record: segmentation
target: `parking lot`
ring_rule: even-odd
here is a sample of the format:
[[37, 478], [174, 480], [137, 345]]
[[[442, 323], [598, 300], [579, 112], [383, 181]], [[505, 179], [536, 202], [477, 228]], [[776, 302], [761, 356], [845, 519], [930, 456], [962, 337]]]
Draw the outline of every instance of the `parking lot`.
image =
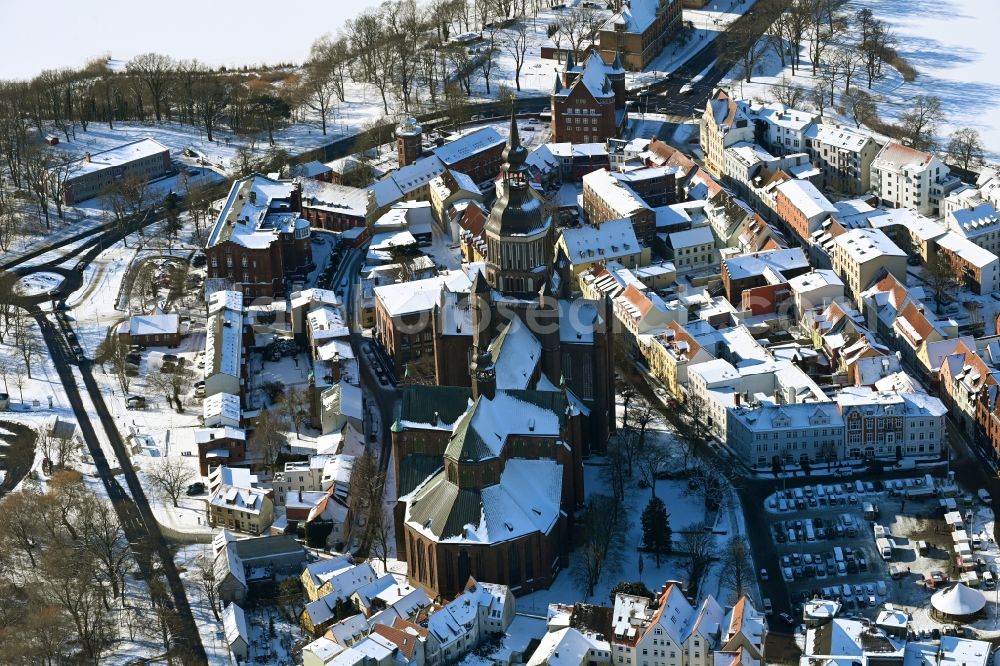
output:
[[[987, 506], [970, 492], [962, 492], [952, 479], [921, 477], [881, 481], [817, 484], [778, 491], [764, 500], [770, 535], [777, 553], [778, 570], [767, 570], [760, 573], [785, 583], [795, 618], [801, 617], [802, 603], [815, 596], [841, 600], [845, 614], [874, 617], [886, 602], [917, 608], [925, 607], [933, 590], [950, 581], [961, 580], [993, 590], [997, 548], [989, 536], [993, 515]], [[972, 554], [959, 565], [952, 556], [954, 534], [944, 515], [963, 516], [962, 525], [968, 531]]]
[[767, 571], [768, 576], [781, 576], [785, 582], [796, 617], [800, 616], [802, 602], [816, 595], [841, 600], [849, 613], [873, 615], [891, 593], [886, 583], [889, 578], [888, 565], [877, 551], [871, 526], [876, 517], [870, 512], [866, 518], [865, 507], [875, 509], [883, 493], [883, 488], [872, 482], [853, 482], [841, 484], [819, 484], [775, 492], [766, 502], [767, 511], [772, 517], [769, 524], [772, 538], [776, 545], [780, 571]]

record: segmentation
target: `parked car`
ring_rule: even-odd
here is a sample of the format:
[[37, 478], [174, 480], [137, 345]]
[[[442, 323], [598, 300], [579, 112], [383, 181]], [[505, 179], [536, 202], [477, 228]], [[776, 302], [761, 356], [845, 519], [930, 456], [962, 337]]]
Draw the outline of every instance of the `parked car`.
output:
[[767, 569], [761, 568], [759, 574], [760, 580], [764, 581], [768, 581], [769, 577]]
[[205, 487], [204, 483], [200, 482], [196, 482], [189, 485], [187, 489], [187, 496], [193, 496], [203, 494], [205, 491]]

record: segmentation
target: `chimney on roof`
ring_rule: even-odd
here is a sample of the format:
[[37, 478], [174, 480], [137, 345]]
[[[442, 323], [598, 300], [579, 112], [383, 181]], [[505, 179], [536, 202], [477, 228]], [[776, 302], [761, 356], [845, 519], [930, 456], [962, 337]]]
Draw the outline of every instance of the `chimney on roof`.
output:
[[84, 160], [88, 163], [92, 162], [92, 157], [91, 153], [88, 151], [84, 153]]

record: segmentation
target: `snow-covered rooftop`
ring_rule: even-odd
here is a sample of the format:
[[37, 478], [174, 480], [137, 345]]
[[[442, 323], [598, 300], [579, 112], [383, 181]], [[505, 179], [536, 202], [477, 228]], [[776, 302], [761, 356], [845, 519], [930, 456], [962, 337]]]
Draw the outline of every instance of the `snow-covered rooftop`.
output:
[[481, 127], [458, 137], [433, 150], [434, 154], [446, 165], [450, 167], [477, 154], [505, 143], [504, 139], [493, 127]]
[[635, 234], [631, 219], [608, 220], [597, 226], [589, 225], [576, 228], [565, 228], [562, 233], [562, 238], [569, 260], [574, 264], [586, 263], [617, 258], [640, 253], [642, 248]]
[[638, 210], [650, 208], [640, 196], [630, 187], [616, 178], [607, 169], [601, 169], [587, 174], [582, 178], [585, 189], [589, 188], [605, 205], [621, 217], [626, 217]]
[[804, 217], [811, 220], [838, 213], [837, 209], [811, 182], [804, 180], [790, 180], [778, 185], [777, 190], [787, 197], [791, 204], [802, 213]]
[[303, 178], [299, 180], [302, 187], [302, 195], [303, 205], [311, 208], [363, 218], [366, 216], [369, 202], [368, 197], [368, 191], [364, 189], [329, 183], [309, 178]]
[[76, 161], [72, 173], [72, 177], [77, 177], [107, 168], [116, 167], [161, 153], [169, 153], [169, 149], [161, 143], [150, 138], [144, 138], [100, 152], [91, 153], [89, 159], [84, 157]]
[[897, 257], [907, 257], [906, 253], [895, 244], [881, 230], [868, 228], [870, 229], [853, 229], [846, 232], [837, 237], [834, 242], [844, 251], [851, 260], [859, 264], [892, 256]]
[[947, 232], [936, 240], [939, 247], [948, 250], [975, 267], [982, 268], [997, 261], [997, 255], [954, 232]]
[[296, 184], [292, 181], [275, 179], [257, 174], [234, 182], [209, 237], [207, 246], [212, 247], [228, 241], [253, 249], [266, 249], [280, 234], [309, 229], [309, 223], [292, 210], [292, 197]]
[[471, 287], [471, 281], [463, 271], [451, 271], [435, 277], [414, 281], [376, 287], [373, 295], [391, 317], [429, 311], [433, 309], [442, 288], [455, 292], [468, 292]]

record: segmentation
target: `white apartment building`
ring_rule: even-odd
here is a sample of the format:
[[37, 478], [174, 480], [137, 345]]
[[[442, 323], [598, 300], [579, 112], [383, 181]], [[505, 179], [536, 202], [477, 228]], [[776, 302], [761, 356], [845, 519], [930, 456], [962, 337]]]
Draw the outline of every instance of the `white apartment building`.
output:
[[977, 204], [959, 208], [945, 213], [945, 221], [949, 230], [962, 236], [984, 249], [995, 253], [1000, 251], [1000, 215], [992, 202], [980, 202]]
[[844, 284], [832, 270], [820, 269], [791, 278], [788, 282], [795, 306], [795, 316], [796, 320], [800, 319], [805, 312], [815, 307], [824, 306], [832, 302], [842, 300], [844, 296]]
[[337, 486], [333, 496], [346, 500], [355, 456], [344, 454], [336, 455], [313, 455], [306, 461], [286, 462], [283, 470], [276, 472], [271, 485], [278, 505], [284, 505], [288, 493], [301, 492], [329, 491], [331, 487]]
[[937, 216], [945, 196], [960, 185], [960, 180], [951, 174], [947, 166], [933, 154], [917, 150], [895, 142], [890, 142], [884, 146], [873, 161], [871, 167], [871, 189], [886, 204], [896, 207], [908, 208], [924, 215]]
[[719, 266], [719, 260], [715, 245], [715, 237], [710, 226], [706, 225], [687, 230], [666, 234], [666, 243], [668, 258], [671, 259], [676, 269], [681, 272]]
[[761, 468], [770, 467], [776, 458], [783, 463], [813, 463], [844, 458], [845, 425], [836, 403], [766, 404], [756, 405], [740, 404], [728, 411], [728, 445], [748, 464]]
[[807, 133], [819, 116], [811, 112], [790, 108], [780, 104], [769, 104], [758, 107], [753, 107], [753, 117], [757, 120], [764, 123], [766, 128], [766, 139], [771, 152], [780, 155], [803, 152], [807, 146]]
[[821, 172], [821, 186], [846, 194], [859, 195], [869, 191], [871, 182], [871, 166], [881, 147], [872, 137], [862, 132], [840, 126], [816, 123], [809, 126], [804, 133], [806, 143], [805, 147], [814, 164]]

